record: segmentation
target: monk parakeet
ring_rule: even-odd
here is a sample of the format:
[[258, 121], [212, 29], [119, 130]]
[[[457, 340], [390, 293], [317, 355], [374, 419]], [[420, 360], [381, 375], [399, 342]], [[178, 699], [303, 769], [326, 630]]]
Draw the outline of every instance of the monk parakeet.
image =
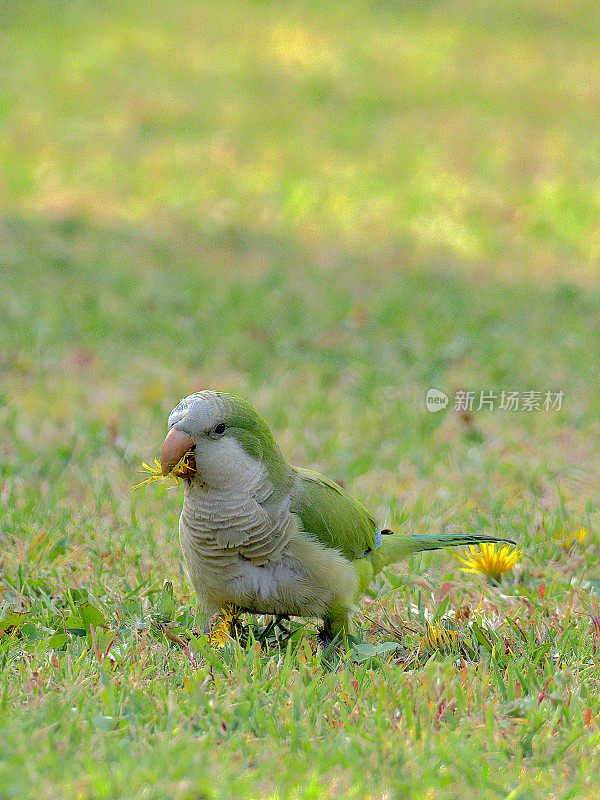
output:
[[196, 471], [184, 479], [184, 499], [179, 526], [180, 540], [188, 571], [202, 610], [210, 616], [229, 606], [259, 614], [320, 618], [324, 621], [323, 636], [331, 640], [341, 632], [353, 632], [349, 613], [376, 574], [384, 567], [420, 551], [500, 540], [492, 534], [405, 534], [380, 531], [374, 519], [360, 503], [338, 485], [318, 473], [290, 465], [283, 456], [265, 420], [243, 399], [222, 392], [202, 391], [182, 399], [168, 417], [169, 430], [161, 451], [161, 469], [167, 475], [186, 453], [193, 451]]

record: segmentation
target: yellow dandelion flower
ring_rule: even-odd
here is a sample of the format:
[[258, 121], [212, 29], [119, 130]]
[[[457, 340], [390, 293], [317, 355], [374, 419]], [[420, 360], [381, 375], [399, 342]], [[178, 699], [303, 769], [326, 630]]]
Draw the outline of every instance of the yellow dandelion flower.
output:
[[478, 549], [474, 546], [469, 547], [470, 555], [465, 558], [455, 556], [464, 565], [461, 570], [468, 573], [486, 574], [493, 581], [498, 582], [503, 574], [511, 570], [514, 565], [523, 558], [521, 552], [517, 549], [512, 550], [507, 544], [500, 547], [492, 543], [482, 543]]
[[429, 652], [439, 651], [443, 653], [447, 652], [458, 651], [464, 646], [464, 641], [457, 631], [450, 630], [440, 625], [433, 625], [427, 622], [427, 630], [420, 643], [422, 648]]
[[587, 528], [582, 528], [570, 532], [566, 530], [554, 536], [553, 539], [565, 549], [569, 550], [576, 541], [581, 546], [583, 546], [588, 534]]
[[132, 491], [149, 482], [160, 481], [166, 482], [172, 477], [178, 487], [180, 479], [189, 479], [196, 471], [193, 451], [187, 451], [168, 474], [163, 474], [160, 463], [156, 457], [152, 465], [142, 462], [142, 469], [138, 471], [141, 474], [149, 474], [149, 477], [132, 487]]
[[241, 613], [241, 609], [234, 605], [228, 605], [222, 609], [221, 617], [211, 634], [209, 638], [209, 643], [214, 647], [219, 649], [225, 647], [231, 641], [234, 626], [238, 619]]

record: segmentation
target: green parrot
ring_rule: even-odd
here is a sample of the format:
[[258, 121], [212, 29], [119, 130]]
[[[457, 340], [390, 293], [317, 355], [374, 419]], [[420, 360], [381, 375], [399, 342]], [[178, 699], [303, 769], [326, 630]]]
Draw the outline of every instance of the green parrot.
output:
[[322, 635], [326, 642], [353, 632], [350, 612], [380, 570], [414, 553], [446, 547], [504, 540], [489, 534], [405, 534], [380, 531], [374, 519], [360, 503], [338, 485], [318, 473], [287, 464], [265, 421], [247, 401], [224, 392], [202, 391], [182, 399], [168, 417], [169, 430], [161, 451], [161, 470], [166, 476], [187, 452], [193, 451], [196, 471], [184, 479], [184, 500], [179, 525], [180, 541], [189, 576], [202, 610], [209, 617], [232, 605], [251, 613], [323, 619]]

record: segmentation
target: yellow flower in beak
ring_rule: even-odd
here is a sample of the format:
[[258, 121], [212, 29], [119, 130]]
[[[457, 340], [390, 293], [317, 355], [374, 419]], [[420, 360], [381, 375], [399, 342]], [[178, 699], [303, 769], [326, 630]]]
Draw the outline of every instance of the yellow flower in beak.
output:
[[152, 466], [143, 461], [142, 469], [138, 471], [141, 474], [149, 474], [149, 477], [132, 487], [132, 489], [136, 489], [147, 483], [157, 481], [162, 481], [167, 482], [171, 476], [174, 480], [176, 485], [179, 485], [180, 479], [186, 480], [196, 473], [194, 454], [193, 451], [187, 451], [172, 469], [167, 474], [163, 474], [159, 460], [155, 458]]
[[463, 572], [487, 575], [493, 582], [498, 582], [503, 574], [510, 571], [517, 562], [521, 560], [522, 555], [518, 549], [512, 549], [507, 545], [499, 547], [495, 544], [489, 543], [481, 543], [479, 549], [473, 546], [469, 547], [470, 555], [465, 558], [455, 556], [464, 566], [460, 568]]

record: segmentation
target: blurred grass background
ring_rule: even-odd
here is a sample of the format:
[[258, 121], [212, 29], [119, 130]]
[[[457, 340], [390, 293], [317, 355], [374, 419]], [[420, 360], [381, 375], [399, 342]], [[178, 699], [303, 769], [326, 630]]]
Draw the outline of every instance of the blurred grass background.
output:
[[[82, 645], [50, 657], [39, 624], [58, 631], [70, 587], [91, 592], [108, 616], [122, 617], [123, 597], [171, 578], [179, 601], [192, 606], [175, 536], [180, 497], [159, 487], [130, 493], [140, 463], [159, 452], [169, 411], [180, 398], [201, 387], [231, 390], [248, 398], [266, 417], [289, 460], [340, 480], [386, 524], [421, 531], [453, 525], [465, 530], [498, 527], [518, 541], [526, 560], [506, 595], [460, 576], [447, 552], [412, 561], [398, 603], [386, 594], [384, 610], [403, 619], [408, 604], [438, 608], [438, 586], [451, 586], [452, 606], [497, 604], [543, 638], [546, 625], [567, 637], [577, 586], [597, 587], [598, 398], [600, 293], [600, 6], [552, 2], [298, 3], [114, 4], [23, 0], [0, 7], [0, 265], [3, 279], [0, 297], [0, 599], [37, 619], [24, 657], [20, 640], [2, 644], [1, 797], [211, 797], [210, 779], [222, 796], [271, 796], [274, 759], [287, 775], [281, 797], [361, 796], [393, 785], [396, 795], [546, 797], [560, 785], [563, 796], [595, 796], [598, 702], [597, 662], [585, 615], [553, 702], [573, 691], [572, 725], [534, 703], [516, 719], [483, 662], [467, 669], [476, 689], [458, 701], [452, 717], [435, 711], [457, 689], [452, 659], [416, 672], [408, 685], [400, 669], [361, 677], [361, 719], [337, 716], [340, 688], [316, 668], [315, 686], [329, 686], [312, 706], [301, 683], [274, 687], [272, 679], [229, 663], [231, 683], [210, 688], [176, 651], [149, 638], [132, 658], [125, 644], [110, 677]], [[565, 391], [562, 409], [546, 413], [425, 413], [424, 394], [431, 385], [446, 390]], [[551, 538], [584, 527], [590, 532], [584, 547], [568, 554]], [[393, 692], [407, 692], [417, 715], [410, 724], [395, 717]], [[547, 584], [554, 616], [533, 602]], [[557, 663], [543, 662], [536, 695]], [[286, 720], [285, 735], [269, 726], [268, 715]], [[483, 751], [492, 767], [469, 772]], [[255, 711], [258, 685], [267, 711]], [[304, 795], [292, 787], [311, 777]], [[222, 774], [211, 756], [218, 744]]]
[[375, 248], [400, 243], [419, 252], [440, 247], [467, 260], [488, 263], [501, 277], [522, 273], [595, 277], [600, 253], [599, 223], [598, 6], [547, 0], [498, 4], [477, 0], [472, 3], [338, 3], [333, 7], [307, 3], [112, 4], [108, 3], [3, 3], [2, 12], [3, 78], [1, 200], [12, 209], [63, 219], [129, 223], [146, 231], [164, 231], [183, 220], [206, 235], [274, 235], [302, 243], [327, 262], [336, 248]]
[[[443, 426], [471, 429], [450, 414], [424, 417], [422, 396], [431, 384], [451, 392], [461, 389], [565, 390], [563, 417], [579, 428], [594, 423], [598, 407], [599, 152], [597, 9], [558, 2], [368, 4], [344, 3], [325, 8], [309, 4], [130, 4], [41, 2], [2, 5], [3, 90], [0, 191], [5, 208], [0, 235], [5, 290], [0, 299], [3, 388], [8, 406], [62, 418], [88, 416], [118, 433], [146, 414], [159, 426], [172, 403], [193, 389], [208, 386], [250, 395], [283, 431], [306, 405], [307, 425], [330, 428], [331, 455], [360, 463], [356, 439], [339, 447], [340, 414], [352, 428], [357, 414], [372, 415], [378, 442], [383, 424], [405, 453], [422, 447], [421, 460], [436, 459], [430, 437], [452, 439]], [[499, 415], [490, 422], [484, 413], [481, 424], [549, 432], [544, 415]], [[317, 462], [324, 443], [319, 445], [297, 455]], [[398, 469], [398, 451], [388, 446], [390, 469]]]

